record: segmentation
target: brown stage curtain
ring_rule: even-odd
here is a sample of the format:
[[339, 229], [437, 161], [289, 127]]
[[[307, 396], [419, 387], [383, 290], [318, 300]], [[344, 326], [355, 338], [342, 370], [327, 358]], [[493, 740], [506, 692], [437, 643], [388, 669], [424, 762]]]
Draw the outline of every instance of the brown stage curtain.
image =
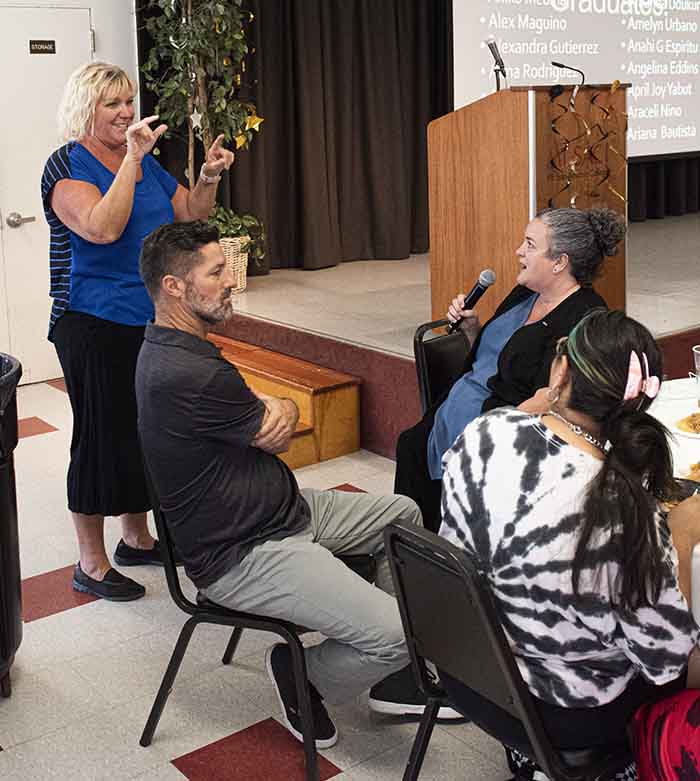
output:
[[[239, 152], [221, 200], [237, 210], [255, 212], [265, 223], [268, 235], [268, 259], [272, 267], [323, 268], [351, 259], [402, 258], [429, 248], [428, 225], [426, 124], [452, 109], [452, 0], [251, 0], [246, 5], [256, 16], [248, 29], [248, 42], [257, 51], [249, 58], [248, 89], [265, 121], [250, 150]], [[185, 154], [171, 145], [163, 150], [162, 161], [181, 181]], [[142, 29], [139, 42], [143, 61], [149, 44]], [[143, 95], [144, 113], [153, 101]]]
[[663, 156], [632, 158], [628, 161], [629, 221], [643, 221], [647, 219], [660, 219], [666, 216], [677, 216], [700, 211], [700, 153], [683, 154]]

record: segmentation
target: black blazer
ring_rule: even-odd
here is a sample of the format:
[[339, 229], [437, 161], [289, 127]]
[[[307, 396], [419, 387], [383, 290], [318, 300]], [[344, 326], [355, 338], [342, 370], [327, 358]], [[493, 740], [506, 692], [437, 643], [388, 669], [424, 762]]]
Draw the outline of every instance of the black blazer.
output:
[[[487, 381], [492, 393], [482, 405], [482, 412], [501, 406], [516, 406], [532, 396], [537, 389], [548, 385], [550, 366], [555, 354], [556, 343], [562, 336], [567, 336], [575, 324], [589, 311], [596, 308], [608, 308], [604, 299], [590, 287], [582, 287], [563, 301], [540, 321], [520, 327], [506, 343], [499, 356], [497, 373]], [[482, 328], [472, 347], [465, 366], [465, 372], [471, 370], [485, 327], [495, 319], [531, 295], [532, 291], [518, 284], [501, 303], [492, 317]]]

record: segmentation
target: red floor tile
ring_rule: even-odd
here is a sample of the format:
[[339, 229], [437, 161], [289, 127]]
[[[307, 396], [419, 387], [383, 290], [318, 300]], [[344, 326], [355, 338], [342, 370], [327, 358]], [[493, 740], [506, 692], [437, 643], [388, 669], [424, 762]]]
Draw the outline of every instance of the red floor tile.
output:
[[18, 424], [18, 435], [20, 439], [26, 437], [42, 434], [58, 430], [54, 427], [36, 416], [27, 418], [19, 419]]
[[58, 613], [97, 600], [94, 596], [74, 591], [71, 584], [74, 565], [69, 566], [22, 580], [22, 613], [23, 619], [26, 623]]
[[353, 484], [345, 483], [333, 487], [329, 490], [336, 490], [348, 492], [360, 492], [364, 493], [364, 490], [352, 485]]
[[[191, 781], [305, 781], [304, 755], [302, 745], [285, 728], [271, 717], [236, 733], [173, 760], [172, 764]], [[321, 781], [334, 777], [343, 772], [324, 757], [319, 756], [319, 772]]]
[[47, 381], [47, 385], [48, 384], [57, 389], [62, 391], [67, 392], [65, 381], [62, 377], [57, 379]]

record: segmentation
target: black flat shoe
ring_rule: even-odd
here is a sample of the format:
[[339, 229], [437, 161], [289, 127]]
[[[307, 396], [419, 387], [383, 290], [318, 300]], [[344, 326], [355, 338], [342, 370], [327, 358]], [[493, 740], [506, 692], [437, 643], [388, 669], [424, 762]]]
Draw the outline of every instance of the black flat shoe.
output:
[[[153, 548], [149, 549], [141, 549], [128, 546], [121, 538], [115, 550], [114, 557], [115, 563], [121, 567], [151, 565], [160, 566], [164, 566], [161, 546], [159, 541], [155, 540]], [[178, 554], [174, 554], [176, 566], [182, 563]]]
[[109, 601], [130, 601], [138, 599], [145, 595], [145, 587], [118, 572], [113, 567], [108, 571], [102, 581], [96, 580], [85, 574], [78, 562], [75, 567], [73, 576], [72, 587], [77, 591], [90, 594]]

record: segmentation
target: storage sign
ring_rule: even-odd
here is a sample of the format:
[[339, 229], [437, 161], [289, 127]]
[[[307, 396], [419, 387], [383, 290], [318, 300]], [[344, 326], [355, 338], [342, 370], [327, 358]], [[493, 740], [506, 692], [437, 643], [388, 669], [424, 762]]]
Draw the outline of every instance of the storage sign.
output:
[[55, 40], [29, 40], [29, 46], [30, 54], [56, 54], [56, 44]]

